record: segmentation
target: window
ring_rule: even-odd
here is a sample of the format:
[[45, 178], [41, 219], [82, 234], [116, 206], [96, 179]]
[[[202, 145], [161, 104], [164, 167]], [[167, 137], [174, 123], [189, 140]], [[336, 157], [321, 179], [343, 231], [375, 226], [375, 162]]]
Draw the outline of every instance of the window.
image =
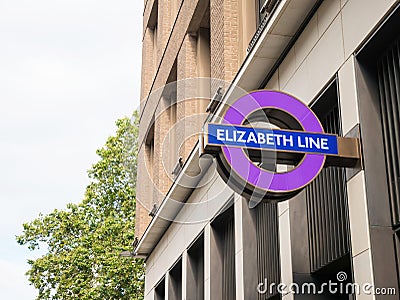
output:
[[398, 231], [397, 230], [394, 234], [394, 239], [396, 255], [396, 263], [397, 275], [398, 287], [400, 287], [400, 232]]
[[249, 43], [247, 50], [248, 53], [252, 50], [260, 36], [266, 25], [269, 19], [269, 17], [273, 12], [280, 0], [256, 0], [256, 10], [257, 16], [256, 14], [257, 29]]
[[212, 257], [211, 258], [213, 267], [213, 271], [211, 281], [211, 292], [215, 297], [217, 299], [228, 300], [232, 300], [236, 299], [236, 294], [235, 261], [235, 240], [234, 219], [233, 204], [231, 207], [221, 214], [212, 224], [215, 243], [211, 253]]
[[187, 282], [187, 294], [190, 295], [192, 300], [204, 300], [204, 237], [202, 234], [198, 239], [188, 251], [188, 259]]
[[400, 163], [399, 159], [400, 155], [400, 40], [396, 40], [383, 54], [379, 59], [377, 64], [379, 87], [381, 116], [382, 118], [382, 126], [386, 165], [387, 167], [387, 181], [389, 194], [392, 210], [393, 225], [400, 228]]
[[374, 266], [374, 286], [385, 286], [398, 287], [398, 275], [400, 271], [398, 260], [398, 243], [397, 239], [400, 226], [399, 195], [397, 190], [399, 173], [398, 154], [398, 142], [400, 137], [396, 127], [399, 121], [396, 111], [399, 107], [399, 96], [398, 92], [399, 86], [399, 32], [392, 29], [400, 26], [400, 9], [399, 5], [387, 17], [356, 54], [355, 65], [359, 106], [364, 175], [365, 176], [367, 205], [369, 221], [369, 235], [371, 246], [371, 259]]
[[169, 128], [165, 142], [163, 145], [163, 151], [162, 155], [166, 157], [168, 163], [167, 167], [170, 174], [173, 173], [174, 169], [178, 160], [177, 135], [177, 130], [176, 126], [177, 120], [177, 62], [175, 61], [173, 66], [168, 77], [166, 86], [164, 87], [163, 96], [162, 96], [166, 109], [165, 113], [167, 114], [168, 123]]
[[[316, 179], [305, 189], [308, 220], [310, 263], [311, 273], [318, 279], [324, 280], [329, 279], [336, 280], [336, 275], [340, 270], [347, 273], [350, 281], [352, 277], [350, 251], [350, 244], [347, 191], [346, 186], [346, 176], [344, 168], [330, 166], [324, 168]], [[318, 100], [312, 108], [319, 118], [326, 132], [340, 135], [341, 131], [340, 122], [336, 81], [334, 81]]]
[[258, 0], [258, 4], [259, 20], [259, 25], [264, 19], [264, 18], [268, 16], [272, 11], [275, 7], [278, 1], [279, 0]]
[[158, 49], [157, 45], [158, 25], [158, 0], [155, 0], [151, 11], [148, 23], [148, 27], [150, 30], [151, 37], [152, 41], [152, 46], [151, 53], [153, 53], [153, 55], [152, 60], [153, 58], [154, 73], [155, 75], [155, 71], [157, 68], [157, 53]]
[[154, 296], [154, 300], [164, 300], [165, 298], [165, 278], [163, 278], [158, 284], [155, 289]]
[[[269, 284], [275, 283], [276, 287], [280, 282], [280, 270], [279, 245], [278, 218], [277, 205], [273, 203], [260, 203], [255, 209], [255, 215], [257, 247], [257, 278], [259, 283], [264, 283], [266, 279]], [[265, 294], [258, 293], [258, 299], [274, 299], [279, 296], [275, 288], [272, 292], [268, 288]]]
[[168, 299], [173, 300], [181, 300], [182, 298], [182, 259], [179, 259], [179, 260], [175, 265], [169, 272], [168, 293]]
[[149, 200], [147, 200], [146, 203], [150, 209], [153, 205], [155, 200], [154, 199], [154, 184], [152, 184], [154, 181], [154, 150], [155, 145], [154, 142], [154, 120], [150, 129], [148, 133], [147, 132], [147, 137], [145, 141], [145, 160], [146, 170], [145, 168], [146, 175], [144, 176], [148, 177], [149, 183], [150, 184], [146, 185], [144, 196], [145, 194]]

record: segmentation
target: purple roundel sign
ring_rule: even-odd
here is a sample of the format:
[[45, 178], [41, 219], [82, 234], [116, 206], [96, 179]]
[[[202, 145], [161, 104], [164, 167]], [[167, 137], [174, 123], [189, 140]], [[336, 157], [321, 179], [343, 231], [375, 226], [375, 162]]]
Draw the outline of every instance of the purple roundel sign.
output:
[[[313, 180], [319, 174], [325, 163], [326, 155], [331, 154], [337, 154], [337, 136], [326, 134], [319, 120], [312, 110], [302, 102], [294, 97], [278, 91], [261, 90], [249, 93], [235, 101], [226, 111], [220, 124], [208, 124], [208, 133], [206, 139], [206, 147], [218, 146], [217, 157], [219, 172], [227, 183], [236, 191], [258, 201], [263, 199], [275, 201], [285, 200], [296, 194]], [[277, 155], [283, 153], [290, 155], [297, 154], [297, 163], [282, 172], [278, 172], [276, 162]], [[258, 153], [265, 152], [268, 159], [275, 158], [275, 167], [263, 167], [261, 162], [250, 158], [250, 150], [254, 150]], [[276, 124], [281, 128], [271, 127], [255, 128], [260, 122], [264, 115], [264, 124]]]

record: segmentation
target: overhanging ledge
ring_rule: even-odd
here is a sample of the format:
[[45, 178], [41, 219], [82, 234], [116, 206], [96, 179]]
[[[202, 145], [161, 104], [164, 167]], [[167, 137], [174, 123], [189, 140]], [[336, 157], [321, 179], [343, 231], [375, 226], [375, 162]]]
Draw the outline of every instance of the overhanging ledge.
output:
[[211, 157], [199, 159], [199, 146], [197, 142], [183, 168], [169, 190], [156, 213], [143, 235], [134, 251], [135, 256], [148, 256], [152, 251], [162, 236], [176, 217], [191, 194], [211, 165], [212, 161]]
[[[267, 74], [270, 74], [279, 63], [282, 55], [297, 37], [299, 30], [308, 20], [315, 9], [322, 2], [319, 0], [282, 0], [274, 11], [252, 50], [247, 55], [231, 85], [222, 98], [221, 103], [227, 103], [236, 99], [230, 99], [236, 85], [248, 91], [260, 88]], [[135, 255], [147, 257], [153, 251], [160, 239], [173, 221], [196, 186], [201, 178], [201, 172], [205, 172], [211, 164], [210, 160], [208, 167], [203, 165], [200, 171], [199, 162], [199, 144], [197, 143], [185, 163], [182, 170], [177, 178], [172, 185], [157, 212], [148, 226], [134, 251]], [[200, 176], [196, 176], [196, 181], [190, 182], [182, 182], [187, 177], [183, 174], [200, 174]], [[210, 121], [214, 121], [218, 116], [222, 115], [224, 105], [220, 105], [219, 109]], [[193, 188], [187, 188], [188, 185]]]

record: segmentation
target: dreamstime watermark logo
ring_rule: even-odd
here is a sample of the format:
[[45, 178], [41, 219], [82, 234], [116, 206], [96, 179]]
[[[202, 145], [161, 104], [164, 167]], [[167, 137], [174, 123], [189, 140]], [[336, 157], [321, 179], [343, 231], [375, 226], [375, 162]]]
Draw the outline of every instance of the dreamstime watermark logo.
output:
[[336, 277], [339, 282], [342, 282], [347, 280], [347, 278], [348, 278], [346, 273], [342, 271], [338, 272]]
[[[213, 214], [209, 210], [218, 210], [223, 203], [220, 199], [229, 198], [232, 194], [232, 189], [227, 185], [212, 188], [213, 182], [218, 179], [217, 172], [217, 162], [210, 154], [204, 154], [186, 170], [182, 168], [191, 156], [193, 148], [203, 131], [205, 125], [211, 121], [216, 123], [221, 122], [221, 116], [216, 114], [218, 108], [212, 114], [205, 111], [211, 99], [220, 110], [225, 111], [237, 99], [248, 94], [245, 90], [228, 82], [212, 78], [190, 78], [170, 83], [151, 92], [140, 108], [140, 120], [142, 129], [139, 134], [138, 150], [141, 155], [138, 162], [139, 166], [137, 193], [137, 201], [149, 212], [153, 212], [163, 203], [164, 209], [157, 211], [158, 217], [180, 223], [195, 223], [208, 221]], [[201, 201], [181, 203], [182, 194], [187, 193], [195, 188], [199, 190], [204, 189], [208, 196]], [[268, 119], [264, 112], [260, 111], [258, 118], [265, 120], [263, 125], [269, 128]], [[184, 211], [197, 211], [189, 217], [184, 213], [176, 215], [177, 210]], [[217, 102], [221, 100], [223, 94], [229, 90], [223, 104]], [[173, 182], [177, 187], [173, 193], [168, 189]], [[225, 174], [228, 178], [232, 178], [232, 173]], [[259, 125], [255, 123], [247, 126]]]
[[318, 283], [314, 282], [296, 283], [284, 284], [286, 283], [268, 283], [267, 279], [257, 285], [257, 292], [260, 294], [266, 294], [271, 295], [277, 293], [283, 295], [292, 294], [313, 295], [330, 294], [335, 295], [339, 294], [358, 295], [396, 295], [396, 288], [392, 287], [376, 287], [370, 283], [365, 283], [361, 284], [357, 283], [347, 282], [348, 278], [347, 272], [339, 271], [336, 276], [336, 280], [330, 280], [326, 282]]

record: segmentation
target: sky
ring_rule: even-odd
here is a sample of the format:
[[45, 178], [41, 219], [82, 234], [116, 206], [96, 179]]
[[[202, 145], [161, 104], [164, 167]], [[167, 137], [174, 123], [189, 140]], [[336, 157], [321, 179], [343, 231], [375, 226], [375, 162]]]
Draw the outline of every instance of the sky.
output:
[[38, 257], [39, 253], [34, 253], [16, 243], [15, 236], [22, 233], [22, 224], [33, 220], [40, 212], [47, 213], [56, 208], [61, 209], [69, 202], [77, 203], [82, 199], [88, 180], [86, 171], [97, 161], [96, 150], [104, 144], [108, 136], [115, 132], [115, 122], [119, 117], [130, 116], [139, 104], [143, 0], [0, 0], [0, 205], [0, 299], [35, 299], [37, 293], [24, 274], [28, 269], [27, 259]]

